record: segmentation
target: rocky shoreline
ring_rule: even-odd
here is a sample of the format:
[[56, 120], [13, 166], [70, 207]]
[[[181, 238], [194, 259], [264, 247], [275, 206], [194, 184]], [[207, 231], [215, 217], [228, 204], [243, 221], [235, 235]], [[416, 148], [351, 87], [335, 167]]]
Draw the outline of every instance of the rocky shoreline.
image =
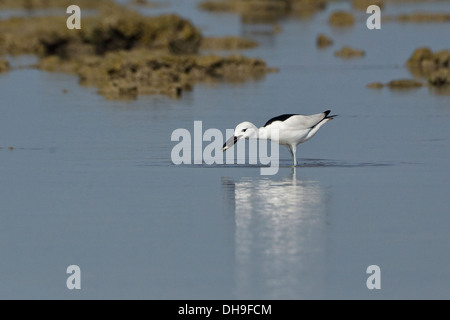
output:
[[[99, 93], [109, 99], [124, 99], [135, 98], [141, 94], [162, 94], [178, 98], [184, 91], [192, 89], [196, 82], [213, 81], [224, 81], [241, 82], [259, 79], [276, 69], [268, 67], [263, 60], [240, 55], [222, 56], [211, 54], [205, 55], [200, 53], [201, 48], [209, 51], [253, 48], [258, 44], [250, 40], [237, 37], [215, 38], [204, 38], [199, 29], [189, 21], [176, 15], [165, 15], [154, 17], [146, 17], [106, 0], [95, 2], [98, 15], [83, 17], [81, 30], [69, 30], [66, 26], [67, 15], [19, 18], [12, 18], [0, 21], [0, 55], [33, 54], [39, 56], [39, 61], [34, 67], [42, 70], [64, 72], [76, 74], [82, 84], [96, 86]], [[10, 2], [15, 6], [19, 5], [39, 8], [41, 4], [46, 8], [59, 5], [64, 8], [65, 1], [36, 1]], [[8, 70], [10, 66], [0, 61], [0, 72]], [[86, 1], [86, 7], [93, 7], [93, 2]], [[0, 5], [4, 6], [9, 2], [2, 2]]]
[[[277, 70], [261, 59], [247, 57], [241, 54], [223, 55], [224, 50], [240, 51], [257, 47], [258, 43], [251, 39], [234, 36], [224, 37], [207, 37], [190, 21], [173, 14], [151, 17], [144, 16], [111, 0], [80, 0], [76, 3], [83, 8], [94, 10], [95, 14], [83, 16], [81, 30], [69, 30], [66, 26], [67, 15], [65, 10], [73, 1], [67, 0], [0, 0], [0, 9], [46, 10], [50, 8], [61, 10], [61, 15], [35, 16], [0, 20], [0, 57], [9, 55], [32, 54], [38, 56], [39, 60], [33, 67], [43, 70], [71, 73], [78, 76], [81, 84], [95, 86], [100, 94], [109, 99], [133, 99], [142, 94], [161, 94], [177, 98], [187, 91], [192, 90], [197, 82], [241, 82], [258, 80]], [[294, 16], [299, 18], [308, 17], [324, 10], [327, 5], [327, 0], [204, 0], [199, 3], [199, 8], [212, 13], [231, 12], [240, 15], [245, 22], [260, 22], [272, 24], [275, 30], [280, 30], [276, 19]], [[415, 79], [395, 79], [387, 83], [374, 82], [368, 84], [367, 88], [378, 88], [406, 89], [427, 86], [446, 89], [450, 88], [450, 50], [433, 52], [428, 48], [417, 48], [405, 64]], [[335, 11], [330, 13], [327, 20], [329, 27], [338, 29], [352, 28], [365, 7], [373, 3], [383, 8], [386, 4], [384, 0], [351, 0], [351, 11]], [[445, 13], [415, 12], [382, 19], [399, 23], [441, 23], [450, 21], [450, 15]], [[334, 56], [341, 59], [364, 58], [369, 52], [344, 43], [339, 50], [334, 51]], [[316, 38], [317, 49], [324, 50], [335, 45], [336, 41], [321, 33]], [[0, 59], [0, 73], [12, 70], [7, 60]], [[152, 2], [144, 0], [131, 0], [130, 4], [153, 6]]]
[[406, 66], [415, 79], [395, 79], [385, 84], [378, 82], [369, 83], [366, 87], [373, 89], [379, 89], [384, 87], [388, 87], [394, 89], [409, 89], [418, 88], [424, 86], [439, 90], [450, 91], [450, 50], [442, 50], [434, 52], [428, 47], [420, 47], [415, 50], [406, 62]]

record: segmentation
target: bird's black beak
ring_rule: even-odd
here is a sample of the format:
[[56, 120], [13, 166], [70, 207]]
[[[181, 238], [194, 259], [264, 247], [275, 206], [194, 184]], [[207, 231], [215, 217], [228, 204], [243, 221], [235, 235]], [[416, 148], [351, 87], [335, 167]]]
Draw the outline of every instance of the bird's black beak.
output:
[[222, 148], [223, 152], [227, 150], [227, 149], [231, 147], [237, 142], [239, 138], [235, 136], [233, 136], [227, 140], [224, 144]]

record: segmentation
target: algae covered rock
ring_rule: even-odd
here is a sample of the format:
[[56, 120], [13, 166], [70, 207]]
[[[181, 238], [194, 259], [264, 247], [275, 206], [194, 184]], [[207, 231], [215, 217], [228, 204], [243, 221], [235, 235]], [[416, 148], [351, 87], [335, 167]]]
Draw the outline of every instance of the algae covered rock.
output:
[[[411, 56], [407, 60], [406, 64], [412, 74], [420, 79], [421, 78], [426, 78], [427, 83], [413, 79], [399, 79], [393, 80], [385, 85], [392, 89], [408, 89], [417, 88], [428, 85], [433, 88], [444, 88], [446, 91], [450, 86], [450, 50], [441, 50], [434, 53], [429, 47], [420, 47], [415, 49]], [[377, 84], [375, 83], [366, 87], [375, 88]], [[435, 89], [430, 92], [437, 92]]]
[[[205, 56], [198, 54], [201, 46], [218, 49], [237, 49], [253, 47], [257, 44], [253, 41], [236, 37], [230, 37], [204, 40], [200, 30], [189, 21], [177, 15], [169, 14], [158, 16], [144, 16], [108, 0], [100, 0], [96, 2], [88, 2], [98, 10], [96, 14], [83, 17], [81, 30], [69, 30], [66, 26], [67, 14], [51, 16], [37, 16], [0, 20], [0, 54], [37, 54], [40, 59], [36, 66], [42, 70], [67, 72], [78, 75], [81, 84], [96, 86], [100, 94], [110, 99], [134, 99], [140, 94], [162, 94], [178, 98], [185, 90], [190, 90], [197, 81], [227, 81], [240, 82], [260, 79], [273, 70], [262, 60], [240, 56]], [[32, 6], [39, 6], [41, 1], [37, 0]], [[53, 0], [48, 0], [49, 5], [58, 3]]]
[[84, 8], [97, 8], [103, 5], [112, 5], [108, 1], [100, 0], [94, 0], [96, 1], [88, 0], [77, 0], [76, 3], [72, 0], [0, 0], [0, 8], [15, 8], [13, 9], [21, 8], [29, 10], [37, 9], [60, 8], [64, 8], [64, 9], [73, 4], [80, 6]]
[[250, 39], [243, 38], [237, 37], [228, 36], [224, 37], [204, 37], [201, 45], [201, 49], [206, 50], [230, 50], [249, 49], [257, 47], [258, 43]]
[[417, 12], [413, 13], [407, 14], [402, 14], [396, 17], [399, 22], [406, 22], [425, 23], [429, 23], [446, 22], [450, 21], [450, 14], [446, 13], [441, 13], [421, 12]]
[[415, 65], [419, 66], [424, 60], [429, 60], [433, 59], [433, 54], [430, 48], [426, 47], [421, 47], [416, 49], [407, 61], [407, 64], [411, 65]]
[[364, 57], [365, 55], [365, 51], [347, 46], [344, 46], [343, 48], [335, 52], [334, 54], [336, 57], [340, 57], [346, 59], [358, 57]]
[[316, 39], [316, 44], [318, 48], [322, 49], [330, 46], [333, 44], [333, 40], [327, 36], [323, 34], [319, 34]]
[[338, 27], [346, 27], [353, 26], [355, 22], [354, 16], [351, 12], [341, 11], [335, 11], [334, 13], [333, 11], [329, 17], [328, 22], [331, 26]]
[[417, 88], [423, 86], [423, 83], [419, 81], [412, 79], [398, 79], [388, 82], [386, 85], [391, 88], [396, 89], [404, 89]]
[[[242, 82], [250, 80], [258, 80], [274, 70], [268, 67], [263, 60], [245, 57], [238, 55], [226, 57], [211, 55], [173, 55], [162, 52], [151, 52], [142, 49], [140, 50], [111, 52], [101, 57], [97, 56], [86, 59], [79, 58], [72, 66], [72, 70], [79, 76], [81, 84], [95, 86], [99, 88], [98, 92], [107, 98], [112, 99], [123, 98], [127, 99], [134, 98], [140, 94], [162, 94], [177, 98], [185, 91], [191, 90], [194, 84], [198, 82], [226, 81], [233, 82]], [[46, 66], [41, 61], [41, 67]], [[51, 58], [46, 58], [44, 62]]]
[[229, 57], [209, 56], [200, 56], [196, 57], [193, 70], [196, 75], [195, 77], [199, 80], [212, 80], [216, 79], [234, 82], [241, 82], [244, 80], [249, 78], [255, 80], [259, 79], [269, 72], [275, 72], [276, 70], [272, 68], [269, 68], [263, 60], [254, 58], [249, 58], [239, 55], [234, 55]]
[[93, 47], [96, 54], [104, 54], [105, 52], [121, 50], [130, 50], [134, 48], [166, 49], [175, 54], [191, 54], [197, 52], [202, 41], [202, 36], [199, 30], [187, 20], [175, 15], [164, 15], [156, 17], [144, 17], [132, 12], [125, 12], [105, 17], [92, 21], [88, 21], [87, 25], [80, 34], [80, 41]]
[[298, 17], [308, 17], [321, 10], [325, 9], [327, 1], [325, 0], [204, 0], [199, 3], [200, 9], [212, 12], [233, 12], [241, 15], [245, 22], [259, 22], [272, 21], [291, 15]]
[[396, 89], [400, 90], [405, 89], [412, 89], [421, 87], [424, 85], [422, 82], [412, 79], [396, 79], [384, 84], [380, 82], [375, 82], [367, 84], [366, 87], [370, 89], [382, 89], [383, 87], [387, 87], [391, 89]]
[[370, 89], [380, 89], [384, 87], [384, 84], [380, 82], [373, 82], [366, 85], [366, 87]]
[[435, 52], [433, 55], [436, 66], [441, 67], [450, 68], [450, 50], [442, 50]]
[[372, 5], [377, 5], [381, 10], [384, 6], [384, 4], [385, 0], [352, 0], [352, 7], [355, 9], [359, 10], [366, 11], [369, 6]]
[[0, 59], [0, 73], [5, 72], [9, 70], [10, 70], [10, 65], [8, 61], [6, 60]]
[[125, 10], [119, 12], [115, 12], [110, 15], [103, 15], [92, 17], [84, 17], [81, 30], [74, 31], [66, 28], [66, 16], [19, 18], [13, 18], [5, 20], [0, 20], [0, 53], [13, 54], [32, 53], [40, 55], [57, 55], [67, 57], [82, 54], [103, 54], [109, 51], [122, 50], [130, 50], [134, 48], [163, 49], [175, 54], [190, 54], [198, 52], [202, 39], [201, 33], [191, 22], [176, 15], [166, 15], [155, 17], [145, 17], [133, 12]]
[[441, 50], [433, 53], [431, 49], [427, 47], [422, 47], [416, 49], [407, 61], [407, 65], [412, 67], [416, 67], [431, 66], [436, 68], [441, 67], [450, 67], [450, 50]]
[[448, 68], [441, 68], [431, 73], [428, 79], [430, 85], [437, 87], [441, 87], [450, 85], [450, 69]]
[[[406, 62], [407, 67], [409, 68], [410, 72], [417, 76], [426, 77], [430, 77], [431, 74], [440, 69], [446, 69], [450, 68], [450, 50], [441, 50], [436, 52], [432, 52], [431, 48], [425, 47], [421, 47], [416, 49]], [[429, 83], [439, 83], [439, 79], [431, 82]]]

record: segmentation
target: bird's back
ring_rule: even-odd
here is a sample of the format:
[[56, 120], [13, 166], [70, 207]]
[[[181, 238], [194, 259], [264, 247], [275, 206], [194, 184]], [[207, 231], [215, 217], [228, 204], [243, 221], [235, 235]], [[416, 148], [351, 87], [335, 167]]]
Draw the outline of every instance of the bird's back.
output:
[[290, 128], [299, 130], [312, 128], [326, 118], [331, 111], [327, 111], [320, 113], [311, 115], [291, 114], [284, 114], [273, 118], [266, 122], [267, 123], [263, 126], [267, 128], [270, 127], [281, 127], [286, 129]]
[[285, 114], [281, 115], [274, 117], [266, 122], [264, 126], [265, 127], [269, 126], [271, 124], [276, 121], [280, 121], [283, 122], [293, 116], [297, 115], [299, 114]]

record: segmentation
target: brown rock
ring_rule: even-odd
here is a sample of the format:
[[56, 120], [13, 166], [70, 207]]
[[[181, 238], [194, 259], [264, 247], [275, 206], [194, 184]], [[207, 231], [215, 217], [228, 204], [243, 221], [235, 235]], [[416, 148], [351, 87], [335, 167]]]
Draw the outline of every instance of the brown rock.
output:
[[249, 49], [257, 47], [258, 43], [250, 39], [243, 38], [237, 37], [228, 36], [226, 37], [208, 37], [204, 38], [201, 45], [201, 49], [208, 50], [230, 50]]
[[352, 13], [344, 11], [334, 11], [330, 16], [328, 20], [328, 22], [331, 26], [340, 27], [344, 27], [353, 26], [355, 22], [355, 20]]
[[446, 68], [441, 68], [431, 73], [428, 80], [431, 85], [437, 87], [441, 87], [445, 86], [450, 85], [450, 69]]
[[115, 5], [107, 0], [94, 0], [96, 1], [88, 0], [78, 0], [74, 4], [73, 0], [0, 0], [0, 8], [19, 8], [31, 10], [34, 9], [62, 8], [66, 8], [71, 5], [76, 4], [82, 8], [97, 8]]
[[[441, 50], [434, 53], [427, 47], [423, 47], [415, 50], [414, 52], [408, 60], [406, 64], [412, 74], [416, 76], [425, 77], [430, 77], [433, 72], [441, 69], [450, 68], [450, 50]], [[436, 78], [436, 81], [432, 81], [432, 83], [441, 83], [440, 77], [438, 73], [432, 76]]]
[[139, 94], [163, 94], [173, 97], [177, 97], [187, 90], [191, 90], [194, 84], [198, 82], [212, 82], [217, 81], [240, 82], [259, 79], [272, 71], [263, 60], [248, 58], [239, 55], [224, 57], [213, 55], [174, 55], [159, 53], [150, 53], [146, 50], [134, 50], [109, 53], [103, 57], [91, 57], [79, 60], [73, 69], [79, 76], [82, 84], [91, 85], [99, 87], [99, 93], [110, 99], [117, 99], [121, 97], [128, 99], [134, 98]]
[[10, 65], [8, 61], [6, 60], [0, 59], [0, 73], [5, 72], [9, 70], [10, 70]]
[[377, 5], [381, 10], [384, 6], [384, 1], [382, 0], [352, 0], [352, 6], [354, 9], [366, 11], [369, 6], [372, 5]]
[[401, 22], [405, 22], [426, 23], [446, 22], [450, 21], [450, 14], [444, 13], [440, 13], [420, 12], [415, 12], [417, 13], [405, 14], [404, 14], [397, 16], [397, 20]]
[[411, 56], [407, 61], [407, 64], [412, 65], [419, 65], [425, 60], [432, 60], [433, 58], [433, 54], [431, 50], [427, 47], [422, 47], [416, 49]]
[[438, 67], [450, 67], [450, 50], [441, 50], [439, 51], [434, 53], [433, 56], [434, 59], [437, 66]]
[[325, 8], [328, 0], [204, 0], [199, 3], [199, 9], [215, 12], [232, 12], [240, 14], [245, 22], [272, 22], [289, 15], [301, 18], [308, 17]]
[[374, 89], [380, 89], [384, 87], [384, 84], [379, 82], [372, 82], [374, 83], [370, 83], [366, 85], [367, 88]]
[[388, 87], [395, 89], [404, 89], [417, 88], [423, 86], [423, 83], [419, 81], [412, 79], [396, 79], [398, 80], [393, 80], [388, 83], [387, 84]]
[[333, 44], [333, 40], [325, 35], [324, 34], [320, 34], [317, 36], [316, 43], [317, 47], [320, 48], [325, 48], [330, 46]]
[[[56, 16], [16, 18], [0, 20], [0, 55], [17, 54], [36, 54], [40, 58], [36, 66], [42, 70], [72, 73], [78, 76], [81, 84], [95, 86], [99, 93], [110, 99], [134, 99], [140, 94], [163, 94], [173, 97], [177, 97], [187, 90], [191, 90], [195, 83], [219, 81], [240, 82], [258, 80], [274, 70], [268, 67], [263, 60], [237, 56], [226, 57], [201, 55], [197, 53], [203, 40], [202, 34], [191, 22], [176, 15], [144, 16], [115, 4], [110, 0], [90, 1], [93, 6], [102, 4], [99, 14], [83, 17], [81, 30], [69, 30], [65, 27], [67, 15]], [[214, 47], [231, 48], [253, 47], [256, 42], [235, 37], [205, 40], [215, 43]], [[39, 4], [60, 4], [55, 0], [17, 0], [23, 4], [27, 2]], [[0, 69], [7, 70], [8, 65], [0, 59]], [[0, 7], [7, 2], [13, 4], [8, 0], [0, 0]]]
[[338, 57], [345, 58], [345, 59], [357, 57], [361, 57], [365, 56], [365, 51], [358, 49], [352, 48], [348, 46], [344, 46], [343, 48], [335, 52], [334, 55]]

